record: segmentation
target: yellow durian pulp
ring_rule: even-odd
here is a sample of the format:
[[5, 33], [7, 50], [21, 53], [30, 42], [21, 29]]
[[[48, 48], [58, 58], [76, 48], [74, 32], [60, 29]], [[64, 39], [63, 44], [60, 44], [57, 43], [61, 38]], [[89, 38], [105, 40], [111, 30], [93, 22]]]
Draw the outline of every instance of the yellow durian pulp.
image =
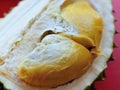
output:
[[81, 39], [81, 42], [85, 42], [87, 41], [88, 43], [93, 41], [96, 47], [98, 48], [101, 38], [102, 31], [103, 25], [102, 19], [98, 12], [90, 5], [90, 3], [84, 0], [81, 1], [78, 1], [74, 3], [68, 4], [70, 3], [67, 3], [63, 4], [62, 9], [62, 10], [61, 14], [64, 19], [65, 20], [74, 26], [78, 31], [80, 36], [85, 38]]
[[[38, 48], [37, 48], [26, 58], [25, 59], [23, 63], [19, 66], [19, 74], [20, 78], [29, 84], [36, 86], [45, 87], [55, 87], [59, 85], [65, 84], [65, 83], [69, 82], [69, 81], [79, 77], [80, 76], [88, 69], [91, 64], [93, 60], [93, 57], [91, 53], [83, 46], [67, 38], [57, 35], [47, 35], [49, 36], [45, 37], [43, 41]], [[42, 57], [38, 60], [37, 58], [36, 61], [32, 62], [33, 59], [30, 58], [34, 58], [34, 56], [39, 57], [37, 56]], [[38, 52], [40, 53], [35, 53], [37, 50], [42, 50]], [[53, 43], [49, 43], [49, 42], [51, 39]], [[42, 45], [46, 43], [48, 43], [48, 44], [44, 46]], [[54, 42], [54, 38], [56, 38], [56, 39]], [[57, 39], [58, 41], [57, 43], [56, 41]], [[64, 40], [59, 40], [62, 39]]]
[[[94, 57], [94, 56], [89, 49], [90, 48], [94, 48], [98, 49], [99, 44], [101, 37], [102, 27], [103, 27], [102, 23], [102, 19], [100, 16], [94, 9], [87, 1], [78, 1], [76, 2], [70, 2], [66, 4], [62, 6], [61, 14], [62, 18], [70, 24], [72, 25], [78, 30], [79, 34], [78, 36], [71, 35], [62, 33], [63, 34], [55, 35], [49, 35], [43, 38], [42, 42], [40, 43], [34, 51], [29, 54], [19, 66], [19, 70], [18, 74], [20, 78], [21, 79], [27, 83], [34, 86], [45, 87], [55, 87], [66, 83], [83, 75], [88, 69], [93, 61]], [[33, 56], [39, 57], [41, 58], [37, 59], [34, 57]], [[55, 42], [54, 39], [54, 38], [56, 38]], [[68, 0], [67, 0], [67, 2], [70, 1]], [[43, 51], [43, 52], [40, 51], [44, 50]]]

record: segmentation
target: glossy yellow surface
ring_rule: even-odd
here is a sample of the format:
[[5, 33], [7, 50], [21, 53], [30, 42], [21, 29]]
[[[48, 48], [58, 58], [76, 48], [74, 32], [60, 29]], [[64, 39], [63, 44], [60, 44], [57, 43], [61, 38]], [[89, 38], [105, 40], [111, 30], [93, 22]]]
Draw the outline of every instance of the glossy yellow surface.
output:
[[[87, 37], [91, 38], [96, 45], [97, 48], [99, 45], [99, 41], [100, 43], [101, 36], [103, 25], [101, 16], [98, 14], [90, 4], [90, 3], [84, 0], [82, 0], [71, 4], [67, 3], [63, 6], [62, 5], [62, 10], [61, 14], [64, 19], [69, 23], [73, 25], [78, 31], [80, 35], [84, 35], [84, 37], [88, 38]], [[69, 5], [66, 5], [67, 4]]]

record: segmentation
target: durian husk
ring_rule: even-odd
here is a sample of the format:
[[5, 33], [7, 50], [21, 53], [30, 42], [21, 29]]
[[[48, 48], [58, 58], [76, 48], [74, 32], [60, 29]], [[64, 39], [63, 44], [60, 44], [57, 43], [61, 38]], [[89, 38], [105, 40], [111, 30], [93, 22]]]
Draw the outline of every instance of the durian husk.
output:
[[[113, 23], [114, 21], [112, 14], [112, 4], [111, 0], [90, 0], [90, 1], [93, 5], [95, 8], [100, 14], [104, 19], [103, 18], [104, 26], [103, 32], [102, 34], [102, 38], [100, 44], [100, 48], [101, 52], [94, 61], [91, 66], [85, 74], [81, 77], [75, 80], [70, 83], [60, 86], [56, 87], [58, 88], [48, 89], [51, 90], [83, 90], [90, 86], [93, 82], [107, 66], [107, 62], [109, 59], [113, 50], [113, 42], [114, 32], [115, 32]], [[8, 14], [4, 20], [3, 18], [1, 22], [0, 20], [1, 27], [0, 25], [0, 30], [4, 29], [6, 25], [6, 23], [12, 22], [16, 22], [14, 21], [16, 20], [11, 18], [15, 16], [19, 16], [20, 13], [19, 12], [20, 10], [24, 10], [27, 6], [28, 9], [32, 8], [29, 6], [32, 5], [33, 3], [32, 3], [31, 4], [29, 0], [25, 0], [27, 1], [22, 1], [16, 8], [12, 10], [10, 14]], [[0, 76], [0, 80], [4, 85], [7, 89], [14, 90], [22, 90], [16, 84], [6, 78], [2, 76]], [[29, 22], [29, 26], [33, 20], [34, 23], [34, 20], [31, 19], [35, 18], [38, 14], [41, 14], [34, 10], [32, 11], [29, 11], [29, 13], [32, 13], [34, 11], [34, 14], [28, 18], [25, 24], [26, 24], [26, 27]], [[35, 0], [33, 4], [38, 3], [39, 1]], [[27, 4], [29, 1], [29, 4], [28, 6]], [[49, 0], [44, 0], [47, 1], [49, 2]], [[45, 89], [41, 89], [39, 90], [43, 90]], [[37, 5], [36, 6], [38, 9]], [[15, 17], [17, 18], [19, 17]], [[109, 25], [108, 23], [109, 21]], [[27, 88], [26, 90], [28, 90]], [[38, 90], [37, 88], [36, 90]]]

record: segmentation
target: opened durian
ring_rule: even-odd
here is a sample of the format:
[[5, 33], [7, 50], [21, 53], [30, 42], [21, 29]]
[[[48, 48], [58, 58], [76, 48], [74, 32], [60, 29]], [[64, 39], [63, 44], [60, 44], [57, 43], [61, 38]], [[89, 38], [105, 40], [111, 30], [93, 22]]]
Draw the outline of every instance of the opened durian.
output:
[[[97, 77], [106, 67], [106, 63], [112, 52], [113, 38], [114, 32], [113, 17], [111, 11], [112, 11], [111, 0], [27, 0], [19, 2], [19, 5], [14, 8], [5, 18], [1, 20], [0, 25], [0, 36], [1, 34], [0, 43], [0, 80], [7, 89], [14, 90], [84, 90], [88, 86], [92, 84], [92, 83]], [[69, 82], [73, 80], [73, 82]]]

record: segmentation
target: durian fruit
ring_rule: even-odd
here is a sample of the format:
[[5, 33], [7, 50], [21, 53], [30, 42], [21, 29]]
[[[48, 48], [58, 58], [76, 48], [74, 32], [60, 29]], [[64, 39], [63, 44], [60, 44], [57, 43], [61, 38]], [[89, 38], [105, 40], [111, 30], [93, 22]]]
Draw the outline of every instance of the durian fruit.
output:
[[107, 66], [106, 64], [112, 52], [113, 44], [114, 28], [113, 21], [111, 0], [24, 0], [19, 3], [19, 5], [14, 8], [5, 18], [0, 21], [0, 36], [1, 34], [0, 42], [1, 40], [0, 47], [0, 80], [3, 84], [6, 89], [15, 90], [83, 90], [87, 87], [91, 85], [92, 83]]

